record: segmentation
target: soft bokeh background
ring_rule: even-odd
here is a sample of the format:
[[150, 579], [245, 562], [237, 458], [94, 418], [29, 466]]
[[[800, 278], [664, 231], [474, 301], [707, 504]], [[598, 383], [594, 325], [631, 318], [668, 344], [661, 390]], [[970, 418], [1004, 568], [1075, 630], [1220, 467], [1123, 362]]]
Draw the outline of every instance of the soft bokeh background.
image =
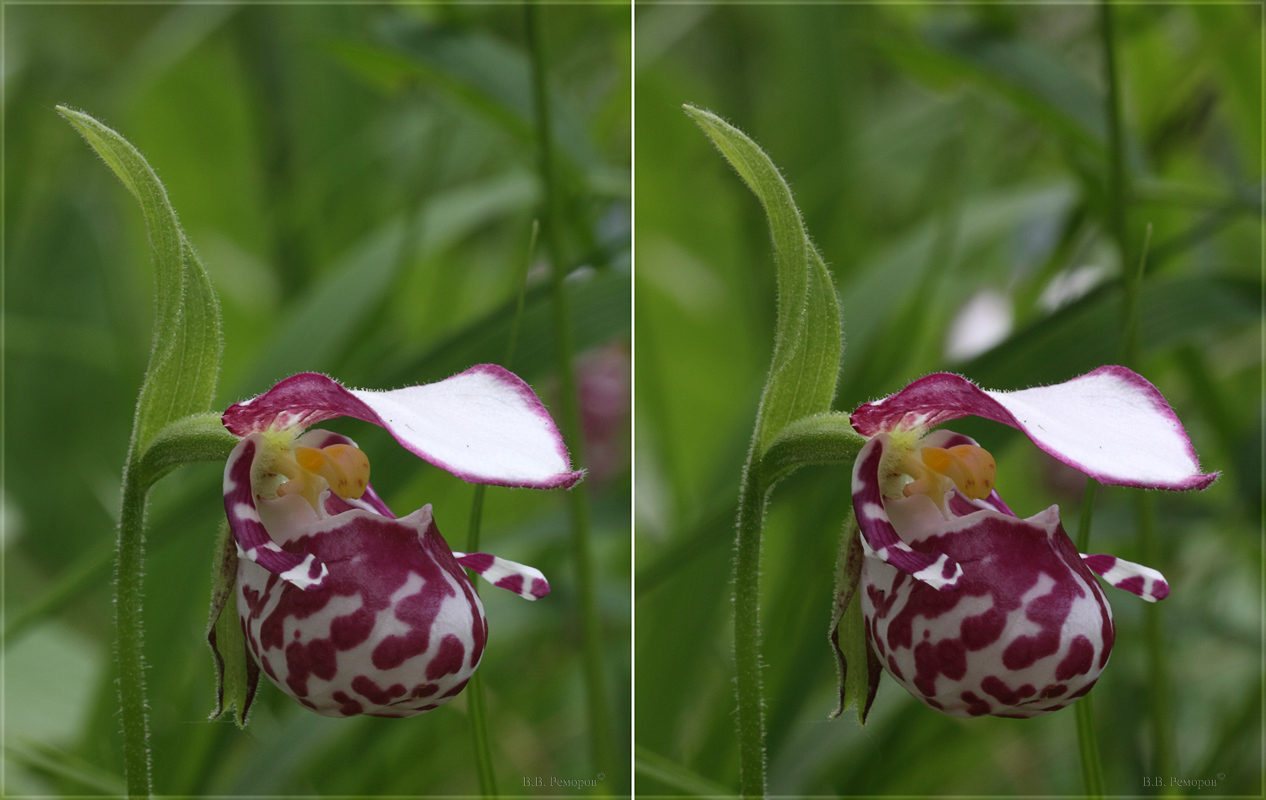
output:
[[[53, 107], [64, 103], [97, 116], [136, 144], [158, 172], [219, 293], [225, 317], [225, 356], [217, 406], [249, 397], [296, 370], [323, 370], [353, 385], [382, 389], [440, 379], [477, 362], [500, 361], [539, 197], [523, 9], [516, 6], [426, 6], [30, 5], [5, 7], [5, 229], [4, 673], [5, 794], [78, 795], [119, 791], [121, 766], [111, 644], [110, 562], [122, 464], [151, 332], [152, 276], [143, 224], [136, 203]], [[151, 506], [146, 588], [146, 647], [156, 792], [175, 795], [431, 795], [477, 791], [465, 698], [412, 720], [332, 720], [309, 714], [264, 682], [247, 732], [205, 719], [213, 704], [212, 660], [204, 640], [213, 544], [221, 511], [219, 466], [184, 469], [157, 485]], [[566, 208], [564, 234], [586, 422], [606, 683], [618, 753], [629, 752], [629, 292], [630, 19], [628, 5], [539, 8]], [[482, 549], [542, 568], [554, 587], [549, 598], [531, 605], [490, 587], [483, 592], [492, 634], [483, 664], [493, 751], [502, 792], [534, 794], [524, 780], [591, 780], [567, 502], [560, 492], [488, 490]], [[399, 513], [433, 502], [440, 527], [455, 548], [464, 549], [472, 487], [409, 456], [377, 428], [347, 422], [331, 425], [356, 438], [372, 458], [375, 485]], [[559, 406], [543, 249], [538, 247], [515, 366], [556, 412]], [[623, 754], [604, 782], [618, 794], [629, 780]]]
[[[686, 102], [717, 112], [753, 137], [782, 169], [840, 291], [846, 346], [836, 407], [847, 411], [932, 370], [951, 369], [999, 390], [1057, 382], [1121, 358], [1119, 261], [1107, 228], [1103, 51], [1095, 5], [875, 6], [644, 6], [635, 17], [636, 355], [635, 714], [639, 794], [723, 790], [737, 787], [730, 588], [734, 512], [740, 473], [772, 347], [774, 272], [767, 226], [755, 199], [679, 107]], [[1137, 253], [1152, 224], [1147, 276], [1141, 295], [1142, 372], [1160, 387], [1183, 419], [1207, 468], [1224, 476], [1205, 493], [1157, 496], [1162, 554], [1156, 563], [1174, 587], [1163, 607], [1179, 760], [1174, 778], [1216, 780], [1217, 795], [1262, 792], [1261, 295], [1261, 6], [1118, 5], [1117, 41], [1131, 182], [1130, 235]], [[834, 554], [850, 500], [847, 469], [807, 468], [775, 491], [764, 539], [762, 599], [770, 793], [781, 795], [1070, 795], [1082, 791], [1073, 712], [1033, 720], [951, 719], [921, 706], [886, 677], [866, 728], [850, 713], [832, 722], [836, 669], [828, 642]], [[1142, 781], [1152, 775], [1142, 601], [1109, 588], [1119, 630], [1113, 659], [1093, 694], [1108, 794], [1154, 794]], [[999, 458], [998, 489], [1017, 512], [1028, 516], [1058, 502], [1074, 534], [1084, 482], [1002, 426], [968, 420], [954, 427], [977, 438]], [[1138, 560], [1133, 491], [1100, 489], [1090, 550]]]

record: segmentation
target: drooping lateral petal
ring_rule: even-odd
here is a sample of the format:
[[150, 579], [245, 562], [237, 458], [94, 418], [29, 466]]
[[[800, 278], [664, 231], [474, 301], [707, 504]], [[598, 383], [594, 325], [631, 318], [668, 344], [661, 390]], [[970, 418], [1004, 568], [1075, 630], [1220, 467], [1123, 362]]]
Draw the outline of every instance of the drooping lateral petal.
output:
[[251, 482], [252, 465], [260, 447], [260, 436], [252, 435], [239, 442], [230, 455], [226, 464], [223, 483], [224, 503], [229, 526], [240, 550], [239, 557], [255, 562], [265, 569], [301, 589], [312, 590], [320, 588], [328, 575], [328, 569], [310, 553], [301, 554], [284, 551], [274, 542], [260, 519]]
[[231, 406], [222, 417], [227, 428], [239, 436], [272, 428], [304, 427], [339, 416], [350, 416], [385, 428], [405, 449], [468, 482], [517, 487], [540, 488], [571, 487], [583, 474], [572, 470], [564, 442], [548, 412], [531, 388], [514, 374], [496, 365], [482, 364], [439, 382], [388, 391], [350, 390], [322, 374], [303, 373], [287, 378], [259, 397]]
[[879, 469], [888, 435], [880, 434], [866, 444], [860, 452], [854, 465], [852, 480], [853, 507], [862, 535], [862, 541], [867, 556], [872, 556], [887, 563], [936, 589], [952, 588], [964, 573], [962, 567], [944, 554], [932, 555], [914, 551], [900, 539], [885, 510], [881, 491]]
[[1106, 366], [1060, 384], [1010, 392], [983, 390], [961, 376], [939, 372], [916, 381], [894, 395], [859, 407], [850, 418], [856, 430], [867, 436], [900, 428], [930, 427], [962, 416], [975, 415], [1006, 424], [1025, 433], [1043, 451], [1105, 484], [1177, 490], [1204, 489], [1216, 479], [1218, 474], [1202, 474], [1192, 443], [1178, 418], [1158, 390], [1143, 377], [1120, 366]]
[[1154, 602], [1166, 598], [1170, 593], [1169, 585], [1159, 571], [1109, 555], [1081, 555], [1085, 564], [1108, 583], [1116, 588], [1130, 592], [1149, 602]]
[[461, 565], [475, 572], [489, 583], [517, 594], [527, 600], [535, 600], [546, 596], [550, 590], [549, 583], [540, 571], [532, 567], [483, 553], [466, 554], [454, 552], [454, 556]]

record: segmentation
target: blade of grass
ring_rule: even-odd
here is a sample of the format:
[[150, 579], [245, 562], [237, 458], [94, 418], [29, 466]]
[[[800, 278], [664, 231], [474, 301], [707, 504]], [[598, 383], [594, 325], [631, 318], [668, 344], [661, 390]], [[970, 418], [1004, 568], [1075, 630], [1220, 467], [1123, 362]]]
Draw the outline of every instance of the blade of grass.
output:
[[[468, 691], [469, 713], [476, 764], [481, 793], [485, 797], [498, 797], [493, 761], [488, 733], [486, 704], [482, 684], [481, 674], [477, 671], [472, 677]], [[527, 277], [539, 232], [539, 222], [534, 220], [527, 251], [518, 281], [519, 289], [502, 367], [511, 370], [523, 311]], [[474, 491], [466, 548], [467, 552], [478, 552], [486, 484], [476, 484]], [[472, 575], [472, 588], [478, 594], [478, 586]]]
[[[1098, 747], [1091, 692], [1074, 704], [1080, 760], [1086, 797], [1092, 800], [1104, 797], [1102, 767]], [[1097, 483], [1094, 478], [1087, 478], [1081, 513], [1077, 542], [1078, 553], [1088, 552], [1090, 533]]]
[[641, 776], [659, 781], [677, 791], [682, 796], [711, 797], [725, 797], [733, 794], [732, 790], [718, 784], [669, 759], [642, 746], [634, 746], [634, 763], [636, 772]]
[[[529, 44], [539, 170], [544, 188], [543, 223], [546, 244], [550, 259], [563, 431], [575, 464], [585, 464], [581, 430], [567, 289], [564, 283], [565, 262], [561, 244], [558, 187], [554, 174], [550, 120], [550, 103], [547, 91], [545, 58], [536, 4], [524, 6], [526, 35]], [[589, 735], [593, 767], [609, 775], [616, 767], [610, 714], [607, 701], [601, 651], [601, 624], [596, 599], [593, 559], [589, 537], [589, 509], [588, 484], [582, 481], [568, 492], [572, 515], [573, 551], [576, 571], [578, 603], [580, 607], [584, 670], [589, 719]], [[599, 786], [610, 786], [611, 782], [602, 782]]]
[[125, 794], [126, 788], [122, 777], [104, 770], [75, 756], [43, 743], [26, 740], [8, 742], [5, 747], [6, 755], [28, 768], [52, 775], [70, 784], [108, 795], [119, 796]]
[[[1124, 157], [1119, 78], [1116, 61], [1116, 40], [1113, 5], [1107, 0], [1101, 0], [1099, 29], [1104, 50], [1106, 79], [1108, 89], [1106, 97], [1109, 134], [1108, 161], [1109, 173], [1108, 194], [1110, 223], [1119, 251], [1124, 283], [1123, 314], [1124, 359], [1126, 367], [1138, 368], [1140, 344], [1137, 310], [1137, 299], [1145, 270], [1147, 251], [1146, 241], [1135, 274], [1129, 275], [1126, 270], [1132, 263], [1126, 201], [1129, 196], [1128, 177]], [[1152, 775], [1174, 775], [1175, 760], [1168, 659], [1164, 638], [1162, 610], [1159, 604], [1151, 603], [1144, 611], [1149, 667], [1148, 691], [1152, 741]], [[1158, 564], [1154, 499], [1147, 492], [1138, 492], [1136, 498], [1139, 548], [1143, 563]]]

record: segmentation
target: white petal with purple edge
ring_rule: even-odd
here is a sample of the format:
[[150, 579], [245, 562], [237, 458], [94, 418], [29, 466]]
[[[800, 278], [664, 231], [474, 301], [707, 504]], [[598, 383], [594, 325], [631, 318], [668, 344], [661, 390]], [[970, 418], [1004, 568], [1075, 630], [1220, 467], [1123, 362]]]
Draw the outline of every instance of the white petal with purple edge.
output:
[[551, 417], [531, 388], [515, 375], [497, 365], [478, 365], [443, 381], [388, 391], [352, 390], [321, 374], [304, 373], [285, 379], [263, 395], [230, 407], [224, 414], [225, 426], [240, 436], [274, 427], [304, 427], [339, 416], [351, 416], [385, 428], [410, 452], [468, 482], [531, 488], [571, 487], [583, 474], [572, 470], [565, 445]]
[[939, 373], [917, 380], [898, 393], [858, 408], [851, 417], [854, 427], [866, 437], [899, 428], [928, 427], [968, 415], [981, 416], [1022, 430], [1042, 451], [1106, 484], [1178, 490], [1206, 488], [1218, 474], [1202, 474], [1193, 446], [1183, 426], [1158, 390], [1147, 380], [1124, 367], [1106, 366], [1058, 385], [1008, 392], [983, 390], [961, 376]]
[[548, 594], [551, 588], [543, 574], [535, 568], [483, 553], [464, 554], [454, 551], [453, 555], [460, 564], [474, 572], [493, 585], [515, 593], [527, 600], [536, 600]]
[[1160, 572], [1151, 568], [1108, 555], [1082, 555], [1083, 563], [1115, 588], [1130, 592], [1149, 602], [1155, 602], [1168, 596], [1170, 591], [1168, 584]]

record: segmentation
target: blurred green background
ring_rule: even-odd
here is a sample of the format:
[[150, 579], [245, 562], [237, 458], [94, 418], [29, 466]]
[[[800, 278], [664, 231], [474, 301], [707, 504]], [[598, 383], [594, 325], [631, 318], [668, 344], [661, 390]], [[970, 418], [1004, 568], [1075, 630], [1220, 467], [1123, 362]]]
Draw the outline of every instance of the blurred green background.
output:
[[[157, 171], [220, 295], [225, 319], [225, 360], [216, 403], [220, 409], [296, 371], [319, 369], [357, 387], [390, 388], [440, 379], [480, 361], [501, 361], [542, 184], [538, 178], [524, 12], [520, 6], [103, 5], [5, 7], [5, 235], [4, 670], [5, 795], [74, 795], [118, 792], [122, 774], [112, 656], [111, 563], [121, 468], [151, 336], [152, 276], [143, 222], [131, 196], [52, 107], [65, 103], [94, 115], [135, 143]], [[333, 720], [309, 714], [264, 682], [247, 731], [205, 719], [214, 702], [211, 656], [205, 644], [210, 561], [221, 508], [220, 466], [184, 469], [158, 484], [151, 503], [146, 586], [146, 646], [156, 792], [171, 795], [423, 795], [472, 793], [477, 789], [464, 696], [422, 718]], [[619, 761], [603, 780], [608, 791], [626, 792], [629, 718], [629, 430], [631, 30], [628, 5], [542, 6], [538, 16], [548, 72], [563, 209], [562, 241], [577, 343], [607, 688]], [[592, 780], [567, 506], [561, 492], [489, 489], [481, 549], [543, 569], [554, 590], [533, 605], [492, 589], [483, 592], [492, 632], [483, 664], [494, 760], [503, 793], [540, 794], [528, 779]], [[356, 438], [372, 459], [377, 490], [402, 515], [429, 501], [452, 547], [464, 550], [472, 487], [411, 457], [376, 428], [343, 420], [329, 425]], [[514, 367], [556, 412], [559, 406], [544, 248], [537, 247]]]
[[[730, 583], [737, 486], [772, 348], [775, 277], [767, 226], [759, 205], [681, 109], [683, 102], [712, 110], [752, 136], [782, 169], [840, 291], [846, 346], [836, 407], [847, 411], [933, 370], [950, 369], [998, 390], [1058, 382], [1122, 358], [1120, 260], [1110, 232], [1103, 44], [1095, 5], [638, 6], [635, 19], [636, 352], [635, 709], [638, 794], [722, 791], [737, 788]], [[1141, 371], [1162, 389], [1185, 423], [1206, 466], [1223, 478], [1205, 493], [1156, 496], [1162, 552], [1155, 562], [1174, 588], [1163, 605], [1177, 752], [1175, 779], [1216, 780], [1216, 794], [1261, 793], [1262, 455], [1261, 5], [1118, 5], [1115, 18], [1129, 184], [1129, 240], [1137, 255], [1151, 225], [1149, 257], [1140, 299]], [[769, 790], [776, 795], [1072, 795], [1082, 790], [1073, 711], [1031, 720], [947, 718], [920, 705], [886, 678], [865, 729], [850, 714], [828, 722], [836, 701], [835, 667], [828, 641], [834, 555], [850, 500], [847, 468], [804, 470], [775, 491], [765, 530], [762, 591]], [[1114, 657], [1093, 695], [1108, 794], [1148, 795], [1152, 761], [1142, 601], [1109, 589], [1119, 630]], [[1022, 517], [1060, 503], [1068, 531], [1076, 533], [1084, 479], [1052, 462], [1008, 428], [974, 420], [954, 423], [997, 455], [1000, 493]], [[1139, 560], [1133, 491], [1100, 489], [1090, 550]]]

